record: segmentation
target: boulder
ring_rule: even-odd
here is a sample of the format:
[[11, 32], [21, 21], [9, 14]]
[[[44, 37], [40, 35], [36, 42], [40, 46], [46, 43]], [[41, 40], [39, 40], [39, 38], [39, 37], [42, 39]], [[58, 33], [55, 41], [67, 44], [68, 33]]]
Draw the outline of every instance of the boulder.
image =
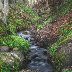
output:
[[[22, 52], [19, 51], [14, 51], [14, 52], [0, 52], [0, 59], [1, 61], [6, 64], [6, 68], [9, 64], [10, 66], [14, 67], [14, 65], [17, 65], [17, 66], [23, 66], [23, 62], [24, 62], [24, 55], [22, 54]], [[5, 66], [5, 65], [4, 65]]]

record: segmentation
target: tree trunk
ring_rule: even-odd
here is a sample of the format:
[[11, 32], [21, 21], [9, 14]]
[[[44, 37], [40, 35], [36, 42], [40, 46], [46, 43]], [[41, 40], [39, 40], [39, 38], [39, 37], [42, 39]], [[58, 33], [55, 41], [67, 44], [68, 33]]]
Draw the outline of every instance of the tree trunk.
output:
[[3, 12], [3, 18], [2, 19], [5, 24], [6, 22], [6, 18], [8, 14], [9, 8], [8, 0], [4, 0], [2, 12]]

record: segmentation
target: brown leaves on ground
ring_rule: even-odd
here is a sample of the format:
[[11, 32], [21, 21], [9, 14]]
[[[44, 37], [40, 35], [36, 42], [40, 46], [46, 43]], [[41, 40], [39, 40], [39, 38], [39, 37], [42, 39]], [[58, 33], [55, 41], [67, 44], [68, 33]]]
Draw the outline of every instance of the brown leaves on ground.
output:
[[72, 16], [72, 12], [70, 12], [68, 13], [64, 16], [61, 16], [55, 20], [55, 21], [50, 24], [48, 24], [42, 29], [37, 31], [36, 36], [35, 34], [35, 39], [39, 42], [41, 42], [46, 43], [44, 42], [46, 38], [46, 41], [51, 41], [49, 42], [55, 41], [59, 34], [58, 33], [58, 29], [63, 25], [71, 22]]

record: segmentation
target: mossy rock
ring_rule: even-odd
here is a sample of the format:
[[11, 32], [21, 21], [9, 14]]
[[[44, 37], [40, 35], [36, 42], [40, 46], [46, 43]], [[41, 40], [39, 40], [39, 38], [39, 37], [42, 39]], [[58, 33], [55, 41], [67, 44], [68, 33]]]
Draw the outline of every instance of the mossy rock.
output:
[[[1, 69], [0, 70], [1, 72], [5, 72], [6, 71], [7, 72], [15, 71], [16, 72], [18, 70], [20, 70], [18, 69], [22, 66], [25, 59], [23, 54], [21, 54], [23, 53], [19, 51], [16, 51], [12, 52], [0, 52], [0, 65]], [[5, 71], [4, 71], [4, 70], [5, 70]]]
[[72, 72], [72, 69], [71, 69], [65, 68], [67, 69], [63, 69], [62, 72]]

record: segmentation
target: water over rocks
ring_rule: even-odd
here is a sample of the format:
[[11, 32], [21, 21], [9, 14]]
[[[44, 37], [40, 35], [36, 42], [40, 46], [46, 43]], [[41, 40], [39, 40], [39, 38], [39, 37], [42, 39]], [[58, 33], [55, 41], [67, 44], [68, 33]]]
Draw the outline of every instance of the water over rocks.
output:
[[[24, 33], [23, 31], [18, 33], [18, 34], [20, 34], [18, 35], [24, 38], [29, 41], [30, 41], [30, 50], [28, 56], [27, 70], [25, 71], [25, 69], [19, 72], [52, 72], [53, 72], [53, 68], [50, 62], [48, 61], [47, 50], [43, 48], [41, 48], [35, 44], [37, 43], [34, 42], [34, 40], [31, 36], [29, 31], [25, 31]], [[26, 32], [27, 32], [27, 33], [26, 34]]]
[[47, 58], [48, 59], [46, 55], [44, 55], [44, 53], [45, 49], [41, 48], [37, 48], [35, 49], [35, 48], [30, 50], [32, 51], [29, 53], [29, 59], [30, 61], [28, 65], [28, 68], [32, 70], [37, 70], [39, 72], [52, 72], [52, 65], [51, 67], [50, 63], [47, 62]]

